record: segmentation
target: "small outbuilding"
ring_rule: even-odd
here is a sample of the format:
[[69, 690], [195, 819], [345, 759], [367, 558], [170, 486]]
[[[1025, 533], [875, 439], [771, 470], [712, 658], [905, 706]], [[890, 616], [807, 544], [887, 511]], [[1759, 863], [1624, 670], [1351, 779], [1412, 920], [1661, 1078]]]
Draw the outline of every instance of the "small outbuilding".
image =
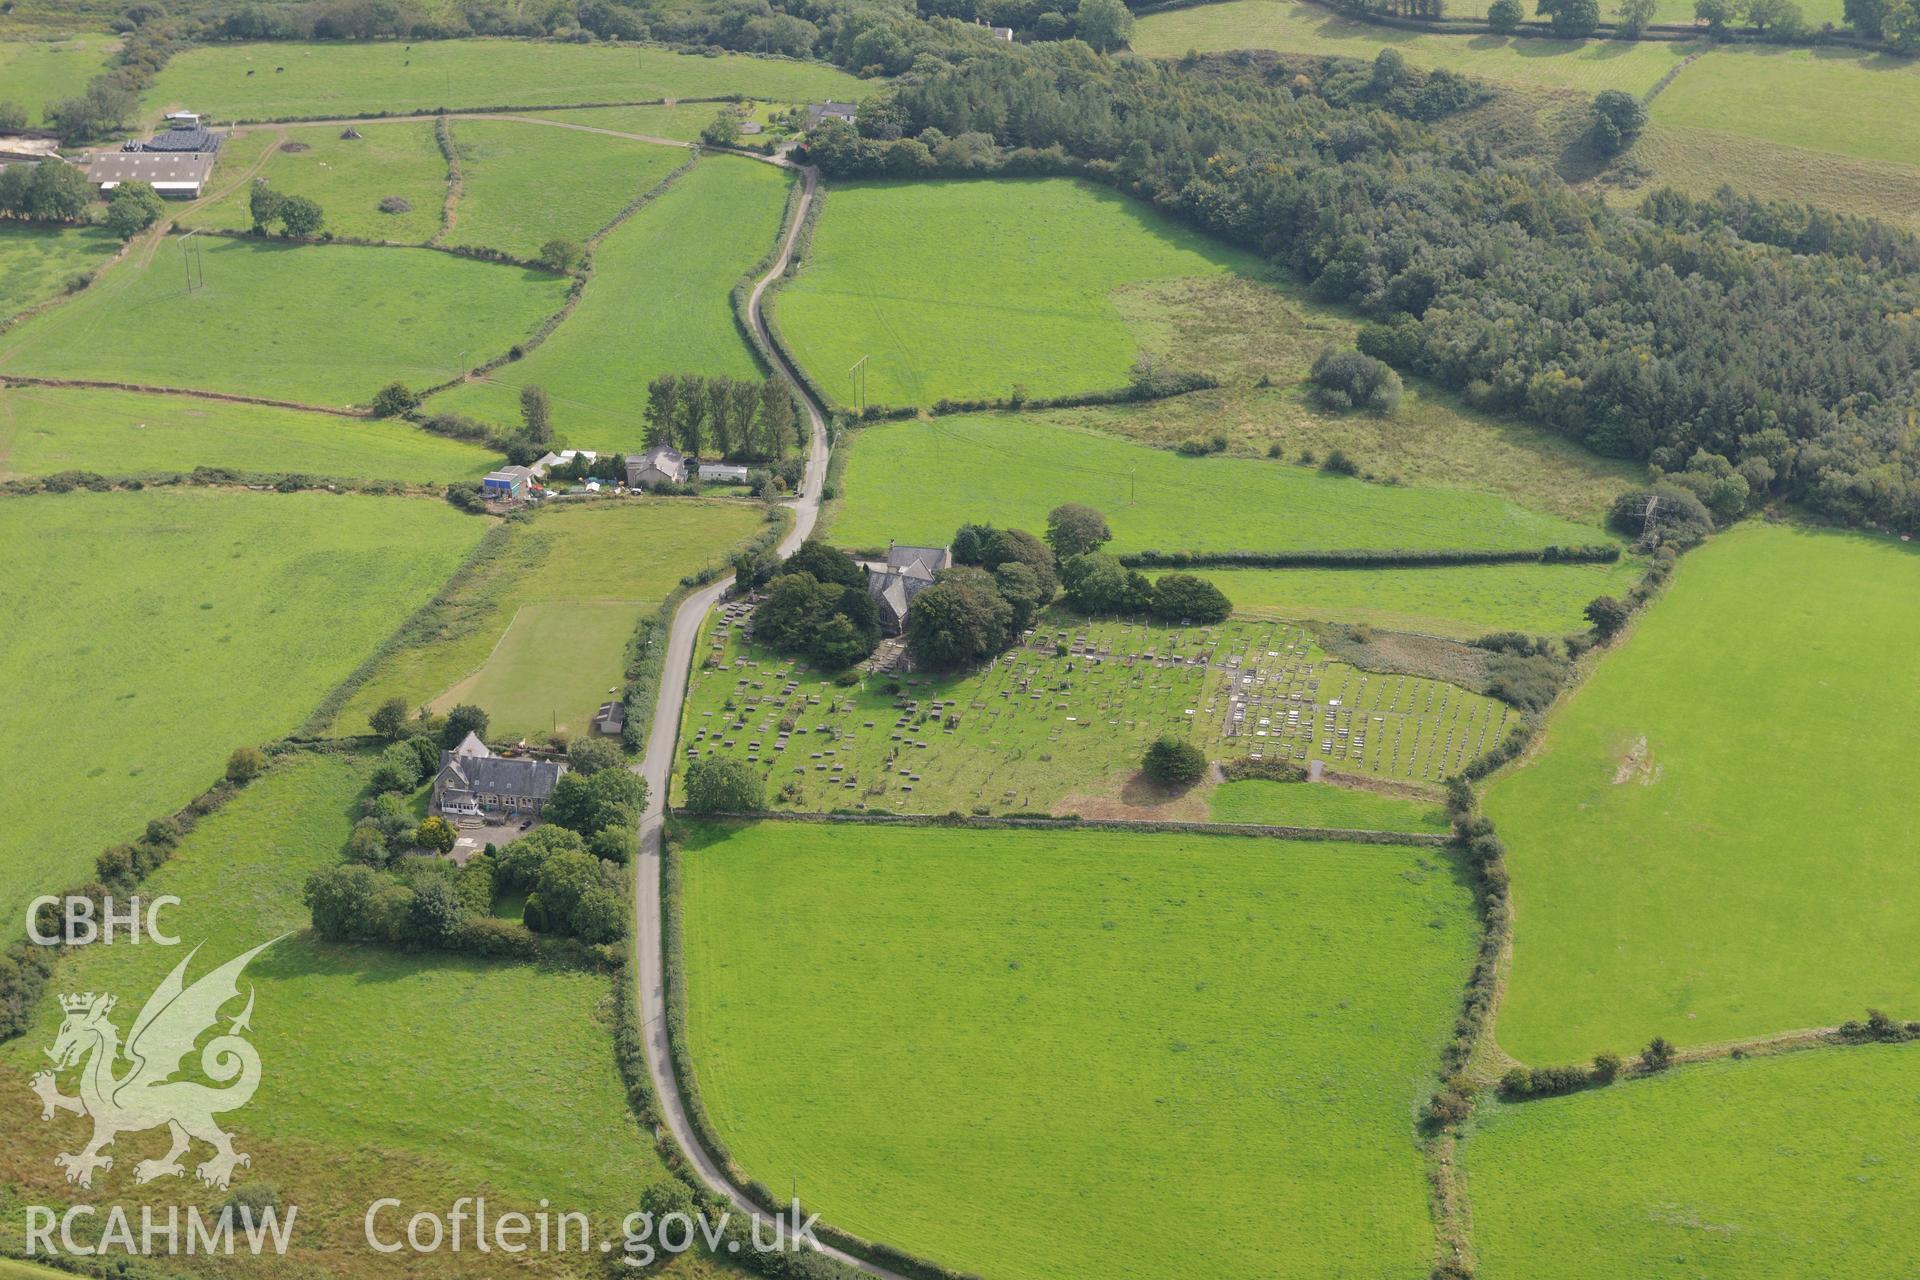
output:
[[522, 466], [508, 466], [487, 474], [482, 481], [483, 494], [489, 499], [503, 501], [525, 500], [529, 495], [529, 489], [535, 473], [529, 468]]
[[626, 715], [623, 703], [619, 701], [610, 701], [600, 705], [592, 720], [592, 728], [597, 733], [612, 736], [619, 736], [624, 730]]
[[749, 468], [743, 465], [716, 463], [701, 463], [698, 468], [698, 479], [704, 483], [745, 484], [749, 478]]

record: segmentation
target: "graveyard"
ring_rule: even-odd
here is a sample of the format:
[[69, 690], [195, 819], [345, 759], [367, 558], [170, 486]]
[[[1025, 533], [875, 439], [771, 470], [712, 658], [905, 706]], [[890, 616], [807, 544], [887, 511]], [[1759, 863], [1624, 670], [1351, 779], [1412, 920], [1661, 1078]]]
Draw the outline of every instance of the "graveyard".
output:
[[1363, 671], [1329, 658], [1303, 626], [1283, 622], [1231, 619], [1219, 626], [1182, 628], [1118, 620], [1086, 620], [1060, 609], [1045, 612], [1015, 647], [974, 672], [936, 674], [889, 669], [901, 656], [886, 647], [854, 684], [754, 643], [748, 602], [725, 605], [708, 621], [689, 694], [678, 765], [715, 753], [732, 755], [764, 769], [770, 806], [791, 811], [1099, 815], [1119, 802], [1150, 807], [1160, 799], [1134, 778], [1145, 746], [1166, 731], [1190, 735], [1212, 762], [1245, 761], [1323, 772], [1345, 781], [1436, 793], [1443, 780], [1498, 743], [1516, 722], [1516, 713], [1498, 701], [1434, 679]]

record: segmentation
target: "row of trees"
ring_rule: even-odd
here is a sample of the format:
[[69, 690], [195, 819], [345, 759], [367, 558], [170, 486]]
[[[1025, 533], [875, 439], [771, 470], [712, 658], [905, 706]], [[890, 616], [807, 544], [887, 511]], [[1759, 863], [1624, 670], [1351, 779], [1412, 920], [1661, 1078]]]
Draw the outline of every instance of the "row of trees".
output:
[[256, 179], [249, 196], [249, 205], [253, 234], [266, 236], [275, 222], [280, 225], [282, 234], [290, 238], [314, 238], [322, 234], [325, 225], [324, 212], [318, 203], [305, 196], [285, 194], [276, 190], [261, 179]]
[[10, 165], [0, 170], [0, 216], [38, 221], [73, 223], [87, 221], [94, 196], [93, 189], [81, 167], [56, 159], [48, 159], [32, 167]]
[[798, 421], [791, 393], [780, 380], [741, 380], [721, 375], [667, 374], [650, 381], [645, 416], [647, 446], [669, 445], [690, 456], [714, 456], [762, 461], [779, 459], [798, 442]]

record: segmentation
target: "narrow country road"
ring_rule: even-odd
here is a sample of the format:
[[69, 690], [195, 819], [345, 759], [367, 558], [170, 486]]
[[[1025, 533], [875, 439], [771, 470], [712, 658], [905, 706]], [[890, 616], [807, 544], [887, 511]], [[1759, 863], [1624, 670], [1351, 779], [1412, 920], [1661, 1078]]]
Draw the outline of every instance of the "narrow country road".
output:
[[[646, 1060], [663, 1123], [702, 1181], [711, 1190], [727, 1198], [740, 1214], [764, 1217], [711, 1159], [696, 1137], [683, 1106], [667, 1038], [661, 892], [663, 808], [697, 637], [705, 616], [732, 584], [727, 577], [685, 599], [672, 621], [660, 682], [660, 689], [643, 760], [635, 769], [648, 783], [649, 800], [641, 822], [635, 884], [635, 970]], [[828, 449], [825, 416], [769, 337], [761, 309], [764, 291], [785, 272], [795, 242], [811, 208], [818, 172], [811, 167], [800, 169], [804, 186], [777, 258], [755, 286], [749, 300], [750, 321], [772, 355], [776, 372], [791, 384], [805, 406], [812, 438], [804, 478], [791, 507], [794, 525], [778, 549], [783, 556], [790, 554], [810, 535], [817, 518], [827, 469]], [[827, 1255], [883, 1280], [905, 1278], [825, 1245]]]

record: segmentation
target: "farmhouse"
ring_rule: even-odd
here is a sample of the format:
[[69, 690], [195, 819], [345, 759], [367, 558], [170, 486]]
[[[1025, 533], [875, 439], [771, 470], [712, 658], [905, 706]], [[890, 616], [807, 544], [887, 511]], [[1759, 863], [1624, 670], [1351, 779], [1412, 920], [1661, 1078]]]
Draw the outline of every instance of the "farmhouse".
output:
[[805, 127], [810, 130], [818, 126], [823, 120], [834, 119], [850, 125], [856, 122], [857, 108], [856, 104], [829, 101], [822, 103], [809, 105], [806, 110]]
[[522, 466], [508, 466], [487, 474], [482, 481], [484, 495], [490, 500], [523, 500], [528, 496], [529, 486], [536, 475], [532, 469]]
[[684, 456], [669, 446], [659, 444], [640, 455], [629, 455], [626, 460], [627, 482], [630, 489], [651, 489], [663, 484], [680, 484], [686, 481], [688, 470]]
[[213, 168], [216, 157], [211, 151], [164, 152], [121, 151], [97, 154], [89, 160], [87, 174], [89, 182], [102, 192], [110, 191], [125, 182], [146, 181], [161, 195], [194, 199], [200, 196]]
[[699, 481], [713, 483], [748, 483], [749, 468], [743, 465], [716, 463], [701, 463], [698, 468]]
[[435, 811], [444, 814], [513, 813], [539, 815], [567, 766], [553, 762], [497, 756], [471, 732], [454, 750], [441, 752], [440, 768], [434, 779], [432, 800]]
[[952, 558], [949, 549], [890, 545], [884, 565], [869, 566], [867, 572], [867, 590], [875, 605], [882, 631], [890, 637], [904, 633], [909, 606], [914, 597], [933, 584], [937, 573], [951, 566]]

